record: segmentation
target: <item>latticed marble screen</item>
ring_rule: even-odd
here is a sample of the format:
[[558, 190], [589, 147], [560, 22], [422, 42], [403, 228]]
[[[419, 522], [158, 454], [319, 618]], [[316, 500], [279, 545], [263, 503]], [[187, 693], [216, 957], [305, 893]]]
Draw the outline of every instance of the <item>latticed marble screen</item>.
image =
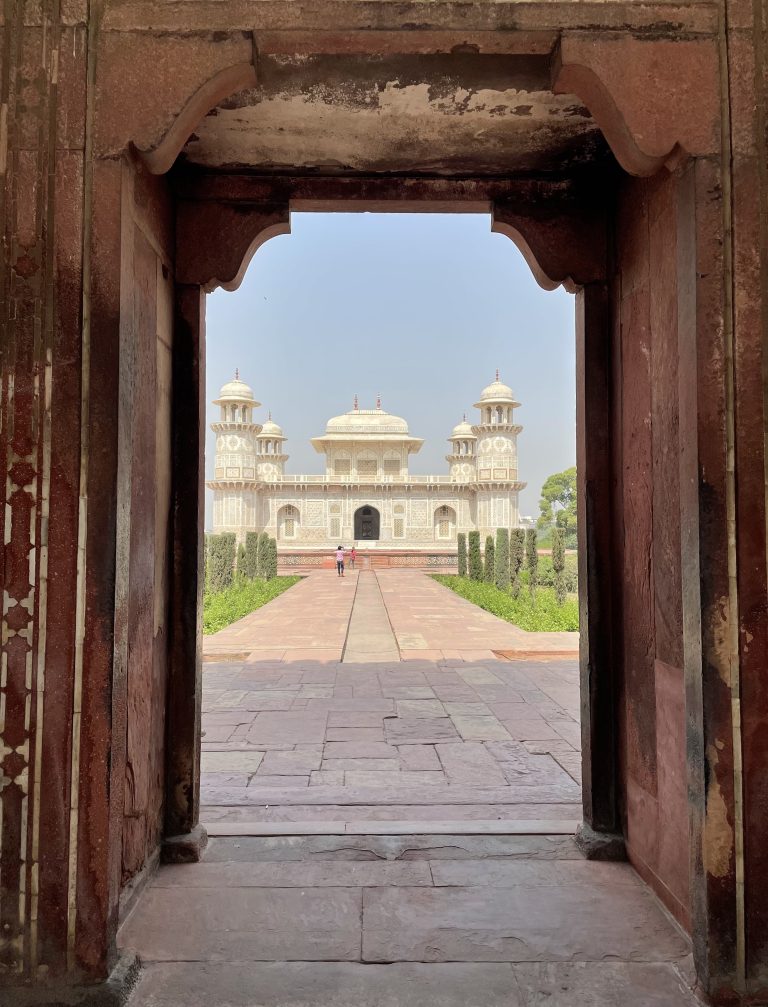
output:
[[376, 459], [359, 459], [357, 465], [358, 476], [368, 477], [377, 476], [378, 464]]
[[330, 536], [332, 539], [336, 539], [340, 538], [341, 531], [340, 530], [340, 518], [336, 517], [330, 519]]
[[404, 530], [404, 519], [401, 517], [395, 517], [393, 524], [393, 538], [403, 538], [405, 533]]
[[351, 471], [351, 463], [349, 459], [337, 459], [334, 463], [334, 475], [349, 475]]
[[400, 461], [397, 459], [384, 459], [383, 466], [384, 474], [389, 475], [398, 475], [400, 472]]

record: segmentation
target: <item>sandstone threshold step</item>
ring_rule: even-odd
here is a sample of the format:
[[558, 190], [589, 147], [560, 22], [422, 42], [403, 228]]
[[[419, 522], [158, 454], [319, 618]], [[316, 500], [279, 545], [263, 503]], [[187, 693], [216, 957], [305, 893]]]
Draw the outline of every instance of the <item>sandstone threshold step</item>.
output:
[[288, 822], [219, 822], [205, 823], [204, 827], [210, 837], [259, 836], [346, 835], [427, 835], [437, 834], [470, 835], [575, 835], [580, 822], [576, 820], [478, 820], [426, 821], [422, 820], [380, 821], [365, 820]]

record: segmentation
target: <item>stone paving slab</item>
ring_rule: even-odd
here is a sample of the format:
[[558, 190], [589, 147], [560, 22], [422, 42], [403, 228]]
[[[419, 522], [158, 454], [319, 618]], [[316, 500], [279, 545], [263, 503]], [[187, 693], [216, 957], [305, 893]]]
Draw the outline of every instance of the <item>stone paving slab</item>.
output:
[[209, 961], [320, 960], [359, 960], [361, 899], [363, 890], [358, 888], [305, 888], [301, 890], [269, 887], [253, 888], [200, 889], [183, 886], [162, 887], [156, 884], [144, 893], [139, 907], [122, 928], [120, 942], [147, 961], [198, 960], [202, 957]]
[[119, 948], [141, 955], [143, 968], [127, 1007], [448, 1007], [701, 1007], [690, 988], [690, 945], [628, 865], [585, 861], [569, 836], [360, 835], [212, 839], [200, 864], [161, 867], [118, 936]]
[[672, 961], [688, 953], [688, 943], [680, 932], [674, 931], [635, 874], [634, 886], [622, 886], [619, 893], [610, 888], [563, 883], [556, 885], [520, 885], [510, 888], [474, 887], [431, 889], [366, 889], [363, 893], [363, 959], [367, 961], [599, 961], [608, 958], [649, 961]]
[[[574, 660], [511, 662], [499, 659], [475, 640], [492, 629], [502, 643], [518, 630], [463, 601], [420, 573], [408, 570], [339, 578], [332, 571], [310, 575], [274, 601], [205, 643], [210, 655], [230, 648], [231, 660], [209, 661], [204, 665], [202, 787], [203, 821], [305, 822], [398, 821], [504, 820], [578, 819], [580, 764], [579, 688]], [[395, 636], [409, 618], [418, 621], [426, 647], [419, 646], [419, 660], [371, 661], [363, 635], [391, 622]], [[359, 600], [356, 647], [342, 651], [356, 596]], [[279, 639], [281, 658], [266, 649]], [[429, 659], [432, 644], [440, 641], [436, 660]], [[476, 642], [458, 644], [457, 633]]]

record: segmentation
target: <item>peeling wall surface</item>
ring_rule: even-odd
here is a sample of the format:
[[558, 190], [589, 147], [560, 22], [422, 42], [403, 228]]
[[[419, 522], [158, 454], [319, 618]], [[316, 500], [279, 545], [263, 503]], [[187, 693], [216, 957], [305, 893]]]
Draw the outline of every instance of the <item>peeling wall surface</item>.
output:
[[248, 166], [262, 171], [299, 170], [330, 172], [353, 171], [372, 172], [398, 170], [406, 172], [455, 174], [477, 172], [499, 174], [529, 171], [559, 173], [583, 162], [607, 161], [610, 155], [598, 127], [580, 100], [572, 95], [554, 95], [549, 88], [549, 58], [455, 54], [369, 60], [349, 57], [263, 57], [259, 63], [260, 88], [241, 92], [208, 114], [186, 146], [184, 156], [192, 163], [213, 167]]
[[768, 989], [768, 600], [766, 595], [765, 394], [768, 264], [765, 35], [768, 1], [616, 0], [377, 1], [95, 0], [91, 3], [8, 0], [0, 13], [0, 450], [3, 525], [0, 678], [0, 985], [99, 982], [113, 967], [120, 901], [164, 857], [198, 857], [201, 560], [204, 405], [204, 293], [220, 285], [236, 289], [253, 254], [271, 235], [289, 233], [291, 209], [491, 211], [494, 230], [515, 240], [541, 286], [579, 291], [577, 321], [585, 826], [598, 845], [621, 836], [633, 864], [691, 933], [698, 981], [716, 1003], [759, 1002]]

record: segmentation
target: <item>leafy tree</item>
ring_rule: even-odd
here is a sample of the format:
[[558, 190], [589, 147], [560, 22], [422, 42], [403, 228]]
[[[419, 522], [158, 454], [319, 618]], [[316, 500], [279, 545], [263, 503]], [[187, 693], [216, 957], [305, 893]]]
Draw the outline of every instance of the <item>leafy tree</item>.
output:
[[511, 539], [511, 550], [510, 567], [511, 589], [513, 595], [516, 599], [519, 594], [521, 583], [520, 577], [525, 553], [525, 530], [522, 528], [516, 528], [512, 530]]
[[495, 583], [498, 588], [503, 591], [508, 591], [510, 586], [511, 573], [510, 556], [510, 543], [509, 530], [500, 528], [496, 533]]
[[539, 528], [543, 529], [552, 525], [562, 529], [566, 534], [575, 532], [577, 523], [577, 507], [576, 466], [562, 472], [551, 475], [544, 482], [539, 503], [540, 511], [540, 516], [537, 523]]
[[257, 577], [258, 571], [258, 545], [259, 535], [255, 532], [246, 532], [244, 555], [242, 563], [239, 563], [239, 569], [247, 579], [253, 580]]
[[565, 568], [565, 532], [563, 528], [557, 527], [553, 529], [552, 544], [552, 567], [554, 571], [554, 584], [555, 592], [558, 604], [562, 606], [565, 602], [567, 595], [566, 581], [564, 572]]
[[484, 581], [487, 583], [493, 583], [494, 579], [495, 558], [494, 555], [494, 539], [492, 535], [488, 535], [485, 542], [484, 565]]
[[465, 533], [458, 533], [457, 537], [458, 557], [458, 575], [463, 577], [467, 575], [467, 538]]
[[481, 581], [483, 578], [483, 571], [480, 544], [480, 534], [477, 530], [469, 532], [468, 540], [469, 546], [469, 576], [472, 580]]
[[257, 575], [267, 580], [268, 553], [269, 547], [269, 535], [265, 532], [261, 532], [258, 537], [257, 550]]
[[529, 573], [529, 590], [532, 596], [535, 595], [536, 588], [538, 584], [538, 562], [537, 539], [537, 533], [535, 528], [530, 528], [526, 530], [526, 561]]
[[226, 589], [233, 583], [233, 578], [236, 554], [236, 537], [234, 533], [223, 533], [209, 536], [208, 543], [208, 589], [213, 593], [217, 593]]

